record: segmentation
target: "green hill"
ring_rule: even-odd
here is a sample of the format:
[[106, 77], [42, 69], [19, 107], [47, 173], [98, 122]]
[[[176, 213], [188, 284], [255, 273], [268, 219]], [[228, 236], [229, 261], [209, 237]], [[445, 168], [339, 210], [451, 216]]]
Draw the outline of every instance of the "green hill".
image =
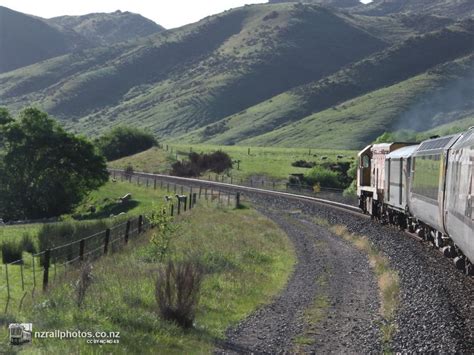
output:
[[164, 30], [163, 27], [140, 15], [128, 12], [122, 12], [118, 10], [112, 13], [94, 13], [81, 16], [62, 16], [44, 20], [49, 24], [64, 32], [71, 32], [76, 33], [90, 41], [94, 46], [103, 45], [108, 45], [125, 41], [132, 40], [147, 36]]
[[145, 40], [84, 52], [79, 56], [73, 54], [0, 76], [0, 98], [14, 108], [19, 108], [26, 102], [33, 103], [66, 122], [71, 128], [95, 134], [98, 129], [124, 122], [140, 124], [160, 135], [176, 135], [218, 120], [293, 87], [325, 77], [345, 66], [387, 46], [384, 41], [355, 26], [343, 16], [321, 7], [285, 4], [247, 6], [207, 18], [195, 24], [153, 35]]
[[[326, 126], [318, 126], [315, 122], [313, 130], [306, 124], [294, 123], [304, 119], [306, 123], [319, 112], [330, 109], [334, 112], [338, 112], [335, 106], [363, 95], [400, 83], [423, 73], [440, 64], [463, 57], [474, 51], [474, 21], [466, 21], [459, 25], [452, 26], [443, 30], [412, 38], [375, 54], [345, 68], [336, 73], [321, 80], [300, 86], [199, 130], [186, 138], [196, 142], [206, 142], [216, 144], [237, 144], [249, 142], [253, 144], [286, 144], [291, 141], [296, 145], [309, 146], [305, 140], [310, 135], [317, 136], [316, 132], [324, 131]], [[389, 127], [391, 116], [381, 115], [382, 122], [385, 118], [385, 124], [380, 123], [376, 131], [367, 130], [360, 138], [345, 142], [347, 135], [339, 136], [331, 142], [337, 142], [347, 148], [357, 148], [364, 144], [380, 131], [384, 131]], [[391, 99], [398, 115], [403, 113], [407, 103], [396, 99]], [[345, 111], [336, 115], [348, 122], [353, 118], [351, 111]], [[449, 84], [447, 77], [440, 86]], [[414, 105], [416, 97], [408, 96]], [[380, 97], [375, 94], [374, 106]], [[325, 142], [311, 146], [324, 146]], [[460, 116], [450, 116], [451, 121]], [[257, 136], [271, 132], [261, 138]], [[470, 61], [466, 68], [472, 68]], [[328, 130], [327, 136], [334, 135]], [[280, 127], [280, 131], [272, 132]], [[349, 130], [349, 135], [355, 131]], [[281, 138], [278, 133], [284, 134]], [[356, 125], [358, 120], [353, 120]]]
[[82, 16], [66, 16], [49, 19], [44, 19], [28, 15], [0, 6], [0, 73], [9, 71], [61, 55], [107, 44], [108, 45], [149, 35], [164, 30], [161, 26], [141, 16], [125, 12], [117, 12], [109, 14], [93, 14]]

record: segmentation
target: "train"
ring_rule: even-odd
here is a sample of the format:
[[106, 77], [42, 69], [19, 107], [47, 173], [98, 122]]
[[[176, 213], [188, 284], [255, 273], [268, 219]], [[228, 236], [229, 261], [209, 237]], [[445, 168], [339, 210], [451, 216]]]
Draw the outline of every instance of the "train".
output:
[[18, 345], [28, 342], [31, 342], [32, 338], [32, 325], [31, 323], [27, 323], [21, 324], [14, 323], [9, 325], [10, 339], [11, 344]]
[[357, 184], [357, 193], [360, 210], [384, 224], [390, 224], [413, 233], [433, 244], [442, 251], [445, 256], [452, 258], [457, 268], [469, 275], [474, 274], [474, 126], [464, 132], [443, 137], [435, 136], [420, 143], [399, 142], [371, 144], [358, 153]]

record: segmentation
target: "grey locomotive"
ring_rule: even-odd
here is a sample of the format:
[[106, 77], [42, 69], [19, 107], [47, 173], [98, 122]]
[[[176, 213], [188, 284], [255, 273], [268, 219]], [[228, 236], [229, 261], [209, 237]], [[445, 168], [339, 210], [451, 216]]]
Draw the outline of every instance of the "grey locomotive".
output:
[[359, 161], [357, 191], [361, 209], [384, 223], [390, 223], [413, 232], [442, 249], [445, 255], [453, 258], [456, 266], [469, 274], [473, 274], [474, 253], [474, 127], [463, 133], [439, 138], [429, 139], [418, 144], [410, 143], [375, 144], [367, 147], [359, 153]]

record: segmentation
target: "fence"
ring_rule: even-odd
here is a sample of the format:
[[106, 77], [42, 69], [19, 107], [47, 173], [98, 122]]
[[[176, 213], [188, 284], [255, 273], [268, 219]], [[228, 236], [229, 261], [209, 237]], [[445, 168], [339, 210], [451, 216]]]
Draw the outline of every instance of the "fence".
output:
[[[314, 191], [313, 187], [301, 184], [291, 184], [285, 181], [279, 180], [272, 180], [265, 178], [252, 178], [244, 179], [226, 175], [208, 174], [206, 176], [195, 178], [196, 179], [212, 182], [226, 183], [241, 186], [251, 187], [298, 194], [326, 199], [337, 202], [348, 204], [354, 206], [358, 206], [358, 202], [357, 197], [344, 195], [344, 190], [335, 188], [321, 186], [319, 191]], [[111, 169], [110, 171], [114, 178], [123, 181], [128, 181], [132, 183], [140, 184], [156, 188], [167, 188], [167, 191], [175, 193], [179, 192], [183, 193], [183, 191], [177, 190], [173, 187], [177, 184], [165, 182], [161, 179], [145, 176], [140, 176], [140, 173], [127, 174], [120, 170]], [[171, 185], [171, 191], [169, 187]]]
[[[150, 221], [145, 217], [141, 215], [136, 218], [131, 219], [86, 237], [36, 253], [26, 258], [5, 264], [0, 264], [0, 279], [4, 278], [5, 282], [0, 288], [0, 298], [2, 300], [1, 293], [5, 291], [5, 313], [8, 309], [10, 300], [14, 298], [20, 299], [20, 309], [24, 299], [30, 290], [33, 296], [38, 289], [45, 290], [59, 277], [76, 265], [84, 261], [93, 261], [104, 255], [110, 254], [119, 250], [150, 227]], [[197, 200], [202, 198], [208, 201], [215, 201], [219, 204], [228, 206], [232, 205], [239, 206], [241, 202], [241, 193], [234, 193], [222, 191], [215, 188], [195, 188], [189, 186], [159, 182], [155, 179], [152, 186], [156, 189], [159, 185], [169, 193], [173, 192], [176, 197], [166, 196], [168, 202], [167, 206], [169, 215], [177, 216], [196, 207]], [[145, 180], [139, 176], [127, 177], [128, 182], [151, 187], [150, 179]]]

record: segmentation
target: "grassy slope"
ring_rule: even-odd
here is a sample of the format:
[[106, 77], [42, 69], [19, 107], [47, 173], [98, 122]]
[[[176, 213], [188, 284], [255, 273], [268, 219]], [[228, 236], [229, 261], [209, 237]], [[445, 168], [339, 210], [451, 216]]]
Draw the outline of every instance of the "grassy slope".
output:
[[[35, 330], [68, 329], [120, 331], [120, 345], [101, 346], [101, 351], [120, 353], [207, 353], [211, 351], [215, 339], [222, 339], [227, 328], [242, 319], [258, 306], [269, 301], [285, 284], [295, 261], [294, 252], [285, 234], [273, 223], [252, 210], [231, 210], [201, 201], [199, 206], [179, 221], [180, 229], [173, 239], [174, 257], [178, 259], [190, 254], [199, 257], [209, 272], [204, 281], [195, 329], [186, 332], [173, 325], [163, 321], [156, 315], [153, 291], [153, 277], [159, 264], [149, 260], [146, 239], [141, 242], [135, 242], [123, 252], [100, 260], [94, 264], [94, 283], [89, 291], [82, 309], [74, 305], [71, 283], [77, 276], [70, 274], [66, 283], [55, 288], [49, 293], [38, 297], [33, 303], [29, 301], [20, 314], [8, 317], [12, 321], [33, 321]], [[98, 349], [97, 345], [87, 346], [83, 340], [37, 340], [30, 346], [25, 346], [23, 353], [50, 352], [90, 352]], [[7, 350], [5, 328], [1, 328], [3, 348]], [[47, 305], [40, 307], [33, 305]]]
[[[351, 143], [352, 137], [346, 130], [345, 138], [341, 139], [316, 121], [314, 127], [310, 126], [309, 119], [300, 125], [301, 129], [292, 129], [292, 124], [313, 114], [327, 117], [328, 111], [323, 111], [346, 101], [369, 93], [408, 80], [440, 64], [465, 56], [474, 50], [474, 22], [470, 21], [461, 26], [453, 26], [447, 29], [410, 39], [352, 65], [322, 80], [293, 89], [222, 120], [210, 126], [191, 133], [182, 138], [192, 142], [205, 142], [217, 144], [279, 144], [282, 138], [286, 145], [310, 146], [308, 145], [326, 146], [327, 140], [314, 143], [314, 137], [323, 134], [325, 139], [334, 140], [344, 145], [330, 145], [348, 148], [359, 147], [372, 139], [375, 132], [370, 131], [355, 138], [356, 143]], [[257, 137], [285, 126], [280, 130], [294, 131], [293, 140], [282, 137], [281, 139], [267, 139], [273, 132], [261, 138]], [[388, 128], [385, 122], [391, 123], [393, 115], [379, 117], [378, 130], [382, 132]], [[399, 106], [408, 109], [407, 105], [416, 101], [405, 102], [390, 98], [392, 108]], [[342, 118], [346, 121], [350, 121], [352, 112], [348, 111]], [[447, 84], [450, 72], [438, 81]], [[348, 128], [355, 126], [358, 122], [354, 120]], [[396, 108], [398, 114], [404, 112]], [[338, 122], [330, 121], [332, 126]], [[378, 105], [375, 101], [371, 105]]]
[[[290, 88], [325, 76], [345, 65], [384, 47], [384, 41], [359, 28], [343, 16], [316, 6], [302, 6], [287, 4], [256, 5], [235, 9], [203, 20], [196, 24], [155, 35], [138, 43], [111, 47], [121, 55], [110, 55], [106, 50], [102, 59], [97, 57], [97, 50], [83, 52], [79, 58], [66, 57], [0, 76], [0, 97], [8, 106], [19, 109], [26, 102], [37, 105], [60, 118], [67, 119], [71, 127], [88, 132], [94, 132], [123, 121], [135, 123], [163, 134], [183, 132], [226, 116]], [[69, 67], [78, 68], [78, 62], [84, 65], [78, 70], [68, 71]]]
[[[240, 169], [237, 171], [237, 164], [234, 164], [234, 168], [228, 173], [237, 179], [247, 179], [253, 177], [266, 177], [278, 180], [287, 180], [290, 173], [306, 173], [308, 169], [294, 167], [290, 164], [298, 160], [303, 160], [321, 162], [321, 157], [327, 157], [326, 161], [331, 162], [342, 161], [352, 161], [356, 154], [356, 151], [339, 150], [311, 149], [311, 156], [308, 148], [288, 148], [268, 147], [235, 146], [199, 145], [190, 145], [171, 143], [168, 152], [154, 148], [136, 155], [108, 163], [110, 167], [118, 168], [122, 168], [130, 163], [133, 167], [135, 171], [157, 172], [168, 173], [169, 161], [176, 159], [176, 153], [178, 153], [178, 159], [185, 159], [191, 148], [195, 152], [202, 152], [206, 153], [221, 150], [229, 154], [233, 160], [240, 160]], [[337, 159], [337, 155], [344, 155], [343, 159]], [[248, 155], [248, 148], [250, 147], [250, 155]], [[206, 173], [204, 178], [209, 178]], [[172, 156], [171, 149], [173, 150]]]
[[[474, 109], [471, 99], [464, 101], [461, 107], [450, 107], [449, 99], [453, 94], [448, 90], [445, 94], [441, 94], [447, 82], [453, 83], [463, 79], [463, 74], [469, 74], [474, 64], [474, 55], [450, 63], [439, 68], [394, 85], [370, 93], [342, 103], [332, 108], [309, 116], [295, 123], [254, 138], [242, 140], [239, 144], [256, 145], [306, 146], [310, 143], [314, 147], [359, 149], [367, 143], [386, 131], [396, 131], [402, 129], [410, 129], [420, 132], [430, 130], [434, 127], [440, 126], [436, 131], [445, 131], [444, 126], [459, 130], [467, 129], [473, 121], [462, 117], [470, 115]], [[443, 123], [452, 119], [450, 109], [458, 111], [458, 116], [462, 118], [451, 123]], [[429, 109], [425, 108], [412, 109], [419, 102], [426, 101], [424, 106], [433, 106]], [[435, 93], [439, 95], [436, 100], [429, 100]]]

